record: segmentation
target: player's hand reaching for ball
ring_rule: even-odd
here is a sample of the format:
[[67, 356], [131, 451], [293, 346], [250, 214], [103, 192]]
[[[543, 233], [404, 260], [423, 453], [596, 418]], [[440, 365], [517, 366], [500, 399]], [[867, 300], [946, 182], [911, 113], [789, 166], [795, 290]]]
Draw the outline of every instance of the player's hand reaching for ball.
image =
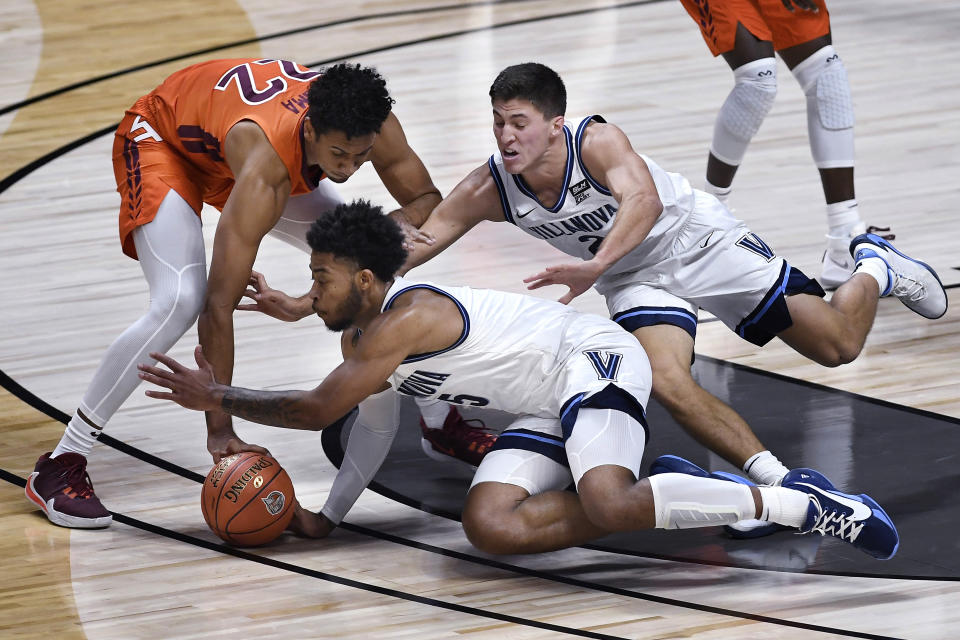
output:
[[172, 358], [161, 353], [155, 352], [150, 353], [150, 357], [165, 365], [169, 369], [143, 364], [137, 365], [140, 371], [139, 378], [170, 390], [169, 392], [149, 390], [145, 392], [148, 397], [173, 401], [186, 408], [201, 411], [216, 410], [220, 408], [224, 387], [216, 382], [212, 367], [203, 355], [201, 346], [195, 348], [195, 359], [199, 369], [189, 369]]
[[213, 457], [215, 463], [219, 462], [221, 458], [242, 452], [252, 452], [273, 457], [268, 449], [258, 445], [250, 444], [244, 442], [232, 432], [223, 438], [214, 439], [208, 435], [208, 450]]
[[299, 536], [310, 538], [326, 538], [336, 526], [327, 518], [321, 514], [312, 512], [305, 509], [298, 502], [296, 503], [293, 518], [286, 529]]
[[537, 289], [549, 285], [564, 285], [568, 287], [568, 293], [557, 300], [563, 304], [567, 304], [593, 286], [599, 276], [603, 273], [603, 268], [593, 261], [584, 261], [579, 263], [569, 263], [547, 267], [544, 271], [523, 280], [529, 290]]

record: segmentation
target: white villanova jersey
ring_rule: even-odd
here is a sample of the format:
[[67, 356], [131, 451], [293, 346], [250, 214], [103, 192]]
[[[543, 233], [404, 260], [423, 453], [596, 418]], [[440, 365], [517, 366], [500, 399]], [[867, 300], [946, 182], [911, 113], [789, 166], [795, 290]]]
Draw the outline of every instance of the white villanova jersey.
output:
[[[581, 120], [574, 133], [564, 124], [567, 152], [567, 163], [563, 186], [558, 202], [549, 208], [539, 201], [520, 175], [509, 174], [504, 168], [501, 154], [497, 151], [487, 162], [499, 192], [505, 219], [533, 236], [545, 240], [564, 253], [587, 260], [593, 257], [600, 243], [613, 225], [619, 205], [608, 189], [591, 176], [580, 158], [580, 146], [584, 131], [591, 121], [606, 122], [601, 116], [593, 115]], [[649, 158], [641, 155], [653, 178], [664, 209], [655, 225], [641, 245], [618, 261], [602, 276], [601, 280], [656, 263], [670, 251], [672, 240], [671, 230], [677, 228], [694, 208], [694, 190], [683, 176], [665, 171]]]
[[459, 307], [464, 323], [464, 332], [455, 344], [442, 351], [408, 356], [391, 376], [390, 385], [399, 392], [409, 396], [430, 398], [467, 406], [486, 406], [518, 414], [557, 418], [565, 402], [582, 393], [589, 396], [612, 383], [630, 393], [642, 407], [646, 405], [651, 383], [649, 363], [645, 354], [634, 338], [609, 319], [579, 312], [555, 302], [512, 293], [465, 287], [449, 287], [397, 278], [386, 294], [382, 309], [388, 310], [398, 295], [415, 288], [426, 288], [451, 298]]

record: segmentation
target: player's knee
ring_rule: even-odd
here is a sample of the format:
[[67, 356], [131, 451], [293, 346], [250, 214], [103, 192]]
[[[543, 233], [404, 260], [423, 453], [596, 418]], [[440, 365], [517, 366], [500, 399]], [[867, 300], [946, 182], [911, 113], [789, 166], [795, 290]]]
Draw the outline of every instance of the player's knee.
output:
[[461, 519], [465, 535], [472, 545], [482, 551], [494, 554], [507, 554], [523, 552], [525, 526], [516, 511], [517, 501], [503, 501], [498, 490], [498, 483], [483, 483], [471, 489], [467, 497]]
[[517, 539], [519, 532], [513, 524], [510, 515], [501, 509], [472, 509], [468, 507], [464, 509], [462, 516], [462, 525], [468, 541], [479, 550], [488, 553], [501, 555], [521, 552], [520, 543]]
[[612, 532], [635, 529], [634, 515], [636, 510], [631, 501], [629, 490], [636, 483], [636, 479], [628, 469], [610, 466], [593, 468], [585, 474], [577, 485], [581, 505], [588, 520], [595, 526], [607, 532]]
[[736, 68], [734, 72], [734, 86], [721, 108], [717, 119], [711, 151], [717, 158], [729, 164], [738, 165], [742, 159], [746, 146], [759, 129], [774, 103], [777, 91], [776, 62], [775, 58], [762, 58]]
[[654, 364], [652, 370], [652, 396], [671, 412], [683, 408], [685, 401], [697, 386], [688, 367], [672, 363]]
[[817, 51], [795, 67], [792, 72], [807, 97], [808, 123], [811, 151], [816, 164], [820, 169], [853, 166], [853, 140], [854, 110], [846, 71], [842, 61], [833, 47], [828, 45]]
[[852, 362], [860, 355], [864, 342], [853, 335], [839, 334], [834, 336], [822, 336], [818, 341], [817, 346], [809, 356], [822, 366], [833, 368]]
[[204, 280], [196, 279], [182, 278], [178, 287], [158, 292], [152, 292], [150, 307], [150, 313], [155, 316], [168, 326], [185, 331], [194, 324], [203, 308], [206, 291], [206, 284]]

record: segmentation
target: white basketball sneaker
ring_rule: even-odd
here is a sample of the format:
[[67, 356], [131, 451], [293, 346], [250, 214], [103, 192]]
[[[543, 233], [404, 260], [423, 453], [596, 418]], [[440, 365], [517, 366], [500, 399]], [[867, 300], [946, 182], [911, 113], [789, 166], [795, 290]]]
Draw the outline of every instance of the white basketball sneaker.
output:
[[888, 275], [888, 284], [881, 297], [891, 295], [897, 297], [903, 304], [916, 313], [929, 319], [941, 318], [946, 312], [948, 304], [947, 295], [937, 274], [929, 265], [908, 256], [899, 251], [885, 239], [874, 234], [866, 233], [856, 237], [851, 241], [849, 250], [858, 266], [863, 259], [878, 258], [886, 264]]

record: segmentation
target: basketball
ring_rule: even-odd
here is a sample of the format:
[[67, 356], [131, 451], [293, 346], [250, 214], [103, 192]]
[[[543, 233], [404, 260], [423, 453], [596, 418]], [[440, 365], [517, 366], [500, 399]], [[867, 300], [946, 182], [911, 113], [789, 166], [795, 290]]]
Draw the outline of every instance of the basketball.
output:
[[289, 524], [293, 516], [295, 499], [292, 483], [287, 473], [273, 457], [253, 452], [241, 452], [223, 458], [211, 470], [204, 481], [201, 498], [202, 511], [205, 521], [214, 533], [229, 544], [237, 546], [255, 546], [265, 544], [277, 538]]

